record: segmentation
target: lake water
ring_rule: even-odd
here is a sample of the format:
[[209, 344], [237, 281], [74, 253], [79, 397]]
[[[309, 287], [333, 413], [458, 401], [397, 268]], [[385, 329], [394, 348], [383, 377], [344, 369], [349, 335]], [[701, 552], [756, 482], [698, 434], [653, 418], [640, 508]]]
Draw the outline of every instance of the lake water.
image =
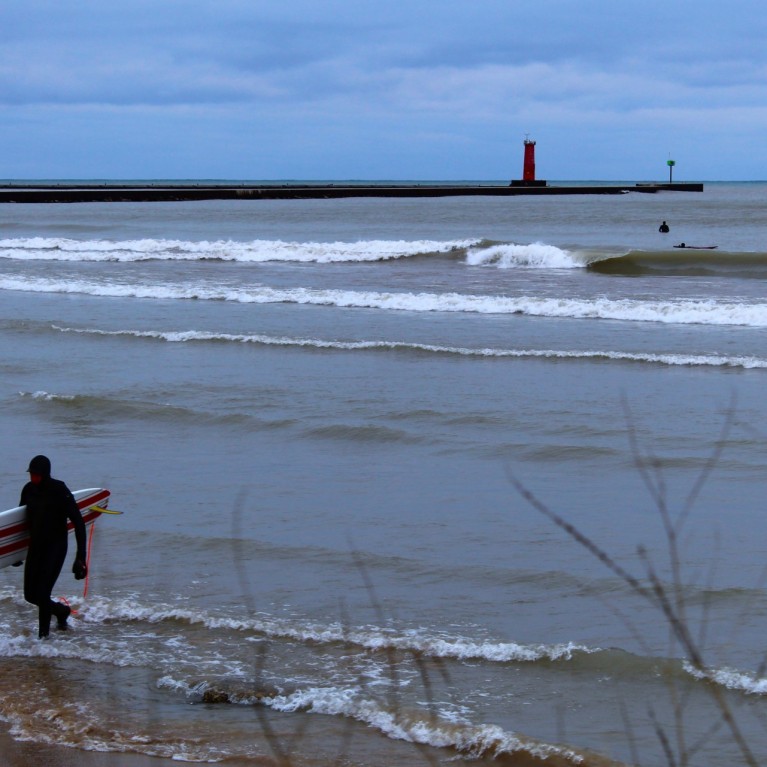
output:
[[[8, 205], [0, 207], [0, 350], [4, 508], [16, 505], [30, 456], [45, 452], [69, 488], [107, 486], [121, 515], [102, 518], [96, 525], [87, 598], [66, 565], [56, 590], [79, 611], [71, 632], [38, 642], [35, 609], [23, 602], [20, 568], [0, 571], [0, 714], [18, 738], [97, 749], [256, 765], [263, 756], [301, 765], [343, 763], [375, 765], [550, 757], [546, 764], [666, 763], [659, 728], [675, 749], [695, 749], [692, 764], [748, 764], [731, 729], [720, 723], [722, 705], [730, 710], [758, 764], [767, 761], [765, 649], [767, 530], [764, 520], [767, 450], [767, 184], [710, 183], [703, 192], [606, 196]], [[642, 596], [555, 521], [569, 523], [643, 587], [656, 585], [687, 624], [706, 671], [672, 633], [653, 595]]]

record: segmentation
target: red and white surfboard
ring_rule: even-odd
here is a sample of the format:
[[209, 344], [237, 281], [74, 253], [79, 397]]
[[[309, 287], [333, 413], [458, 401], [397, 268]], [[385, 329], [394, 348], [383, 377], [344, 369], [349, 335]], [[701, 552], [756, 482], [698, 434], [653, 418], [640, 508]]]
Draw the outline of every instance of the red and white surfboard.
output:
[[[19, 506], [0, 513], [0, 569], [24, 560], [29, 544], [28, 532], [25, 520], [26, 506]], [[90, 488], [72, 492], [81, 511], [86, 527], [91, 525], [103, 512], [99, 509], [106, 509], [109, 501], [110, 491], [102, 488]], [[68, 531], [74, 530], [71, 521], [68, 525]]]

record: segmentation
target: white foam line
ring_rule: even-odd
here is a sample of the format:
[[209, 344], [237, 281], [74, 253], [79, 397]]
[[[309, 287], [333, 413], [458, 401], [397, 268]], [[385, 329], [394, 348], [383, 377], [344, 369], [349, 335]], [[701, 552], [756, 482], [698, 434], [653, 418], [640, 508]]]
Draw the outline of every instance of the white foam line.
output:
[[750, 304], [717, 302], [713, 300], [645, 301], [630, 299], [613, 300], [600, 297], [591, 299], [545, 298], [530, 296], [513, 297], [493, 295], [364, 292], [336, 290], [316, 290], [304, 288], [280, 289], [256, 286], [249, 290], [220, 288], [213, 289], [206, 285], [161, 285], [105, 284], [80, 281], [65, 282], [40, 278], [7, 278], [0, 281], [0, 289], [33, 292], [94, 295], [104, 297], [228, 301], [253, 304], [287, 303], [346, 308], [362, 308], [418, 312], [433, 312], [487, 314], [516, 314], [544, 317], [578, 319], [601, 319], [679, 324], [729, 325], [759, 327], [767, 327], [767, 303]]
[[21, 391], [19, 393], [21, 397], [31, 397], [32, 399], [46, 401], [63, 401], [72, 402], [76, 400], [76, 396], [72, 395], [59, 395], [40, 390], [32, 393]]
[[728, 689], [741, 691], [748, 694], [763, 695], [767, 694], [767, 678], [760, 678], [732, 669], [713, 669], [705, 671], [696, 668], [688, 661], [684, 661], [683, 666], [685, 671], [697, 679], [714, 683], [722, 686]]
[[130, 620], [157, 623], [170, 620], [179, 620], [213, 629], [221, 628], [238, 631], [251, 631], [271, 637], [323, 643], [350, 642], [370, 650], [394, 649], [428, 654], [435, 657], [465, 659], [481, 659], [493, 662], [525, 662], [570, 660], [576, 653], [595, 653], [601, 650], [570, 643], [549, 646], [545, 645], [529, 646], [511, 642], [476, 641], [460, 637], [441, 637], [418, 631], [407, 631], [400, 633], [372, 628], [350, 628], [339, 623], [322, 624], [297, 622], [263, 617], [245, 620], [213, 615], [204, 612], [162, 604], [146, 606], [129, 599], [112, 601], [101, 598], [93, 598], [80, 609], [81, 619], [96, 623], [115, 620]]
[[429, 253], [445, 253], [466, 248], [478, 243], [477, 239], [446, 241], [365, 240], [354, 242], [287, 242], [279, 240], [257, 240], [245, 242], [219, 240], [194, 242], [178, 240], [148, 239], [119, 241], [103, 240], [82, 241], [64, 238], [16, 238], [12, 239], [0, 239], [0, 258], [29, 261], [43, 260], [77, 262], [132, 262], [152, 260], [184, 261], [216, 260], [255, 263], [272, 261], [325, 263], [379, 261], [408, 257]]
[[472, 348], [401, 342], [377, 341], [330, 341], [318, 339], [278, 337], [256, 334], [233, 334], [202, 331], [154, 331], [120, 330], [112, 331], [64, 327], [53, 325], [53, 329], [65, 333], [154, 339], [173, 343], [222, 341], [265, 345], [306, 347], [322, 349], [353, 350], [407, 350], [475, 357], [569, 359], [623, 361], [653, 363], [678, 366], [706, 366], [757, 369], [767, 368], [767, 360], [754, 357], [707, 355], [641, 353], [595, 350], [559, 350]]
[[[271, 697], [256, 697], [246, 694], [230, 696], [229, 701], [241, 705], [265, 705], [274, 710], [286, 713], [303, 712], [354, 719], [375, 729], [392, 739], [440, 748], [450, 748], [475, 758], [524, 752], [544, 760], [555, 755], [566, 758], [576, 765], [583, 762], [583, 757], [574, 750], [543, 743], [507, 732], [497, 725], [484, 724], [476, 725], [456, 717], [455, 712], [424, 718], [415, 710], [390, 710], [369, 697], [362, 687], [313, 686], [284, 695], [278, 694]], [[172, 689], [190, 696], [198, 696], [208, 688], [207, 684], [190, 684], [167, 675], [157, 681], [158, 687]]]
[[467, 251], [466, 263], [471, 266], [492, 266], [503, 269], [517, 268], [536, 269], [564, 269], [583, 268], [587, 266], [586, 260], [579, 262], [571, 252], [554, 246], [539, 242], [525, 245], [512, 243], [499, 244], [487, 247], [473, 247]]
[[290, 694], [263, 700], [269, 707], [282, 712], [306, 711], [331, 716], [345, 716], [369, 725], [393, 739], [440, 748], [452, 748], [462, 753], [476, 757], [488, 756], [495, 757], [505, 754], [524, 752], [542, 759], [556, 755], [567, 759], [576, 764], [582, 763], [583, 759], [576, 751], [522, 738], [491, 724], [474, 725], [430, 717], [426, 720], [413, 714], [409, 716], [384, 709], [380, 705], [352, 689], [324, 688], [315, 687]]

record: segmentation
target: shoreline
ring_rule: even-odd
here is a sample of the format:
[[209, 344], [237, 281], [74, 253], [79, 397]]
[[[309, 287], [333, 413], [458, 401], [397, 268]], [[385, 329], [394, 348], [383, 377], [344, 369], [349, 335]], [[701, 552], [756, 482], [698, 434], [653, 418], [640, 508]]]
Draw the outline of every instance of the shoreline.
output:
[[172, 764], [179, 764], [178, 760], [170, 758], [151, 756], [133, 753], [126, 753], [107, 751], [88, 751], [73, 747], [44, 744], [26, 741], [16, 741], [10, 733], [10, 726], [6, 721], [0, 731], [0, 751], [3, 755], [3, 764], [9, 767], [36, 767], [43, 764], [47, 767], [168, 767]]
[[[16, 741], [10, 734], [8, 723], [4, 723], [4, 728], [0, 728], [0, 751], [3, 755], [4, 767], [75, 767], [170, 767], [174, 765], [195, 763], [173, 758], [111, 751], [88, 751], [73, 747]], [[567, 767], [576, 763], [569, 758], [559, 755], [538, 757], [523, 751], [515, 754], [514, 764], [520, 767]], [[585, 759], [584, 764], [594, 767], [629, 767], [618, 761], [589, 750], [578, 750], [577, 753]], [[277, 765], [277, 760], [267, 756], [244, 760], [228, 758], [217, 762], [205, 762], [205, 764], [224, 764], [228, 767], [247, 767]], [[418, 751], [414, 749], [414, 761], [407, 764], [420, 764], [421, 760], [418, 756]], [[459, 763], [465, 763], [459, 754]], [[483, 757], [479, 763], [486, 763]]]
[[[38, 767], [43, 764], [47, 767], [167, 767], [197, 763], [191, 761], [163, 756], [155, 756], [133, 752], [87, 750], [72, 746], [47, 744], [28, 741], [17, 741], [10, 733], [10, 724], [4, 721], [0, 723], [0, 752], [3, 756], [2, 767]], [[267, 755], [256, 759], [243, 760], [235, 757], [216, 762], [206, 762], [206, 764], [225, 764], [229, 767], [243, 767], [257, 765], [272, 765], [277, 763]]]

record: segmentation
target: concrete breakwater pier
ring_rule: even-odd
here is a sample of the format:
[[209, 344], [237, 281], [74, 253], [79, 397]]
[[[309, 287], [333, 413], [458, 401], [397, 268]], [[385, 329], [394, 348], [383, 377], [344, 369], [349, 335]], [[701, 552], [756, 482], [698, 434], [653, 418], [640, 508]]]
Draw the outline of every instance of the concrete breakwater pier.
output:
[[325, 199], [363, 197], [411, 198], [419, 197], [476, 196], [562, 195], [646, 193], [656, 193], [660, 191], [703, 192], [703, 183], [679, 183], [593, 184], [588, 183], [558, 186], [540, 182], [527, 183], [515, 181], [508, 185], [479, 184], [395, 183], [370, 184], [341, 182], [337, 183], [254, 184], [242, 183], [145, 183], [115, 182], [93, 183], [12, 183], [0, 184], [0, 203], [144, 202], [149, 201], [242, 200], [306, 199]]

